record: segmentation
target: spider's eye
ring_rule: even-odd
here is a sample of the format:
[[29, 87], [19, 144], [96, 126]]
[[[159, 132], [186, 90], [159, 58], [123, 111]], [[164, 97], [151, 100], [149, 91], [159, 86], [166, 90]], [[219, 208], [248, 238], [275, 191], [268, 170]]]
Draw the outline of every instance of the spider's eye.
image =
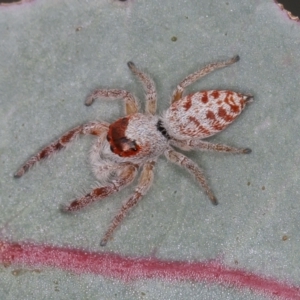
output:
[[132, 150], [133, 151], [137, 151], [137, 147], [138, 147], [136, 143], [136, 141], [132, 141], [126, 138], [127, 137], [123, 137], [119, 139], [119, 142], [121, 147], [124, 152]]
[[111, 144], [110, 148], [113, 153], [117, 154], [122, 157], [124, 157], [134, 155], [138, 151], [139, 147], [135, 141], [132, 141], [126, 138], [127, 137], [123, 137], [117, 140], [111, 140]]

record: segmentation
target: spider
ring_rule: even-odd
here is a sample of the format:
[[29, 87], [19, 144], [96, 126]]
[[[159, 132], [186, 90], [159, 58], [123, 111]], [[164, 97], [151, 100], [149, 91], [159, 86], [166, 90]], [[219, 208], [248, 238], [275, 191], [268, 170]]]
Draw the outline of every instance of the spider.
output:
[[96, 98], [104, 98], [114, 100], [122, 98], [125, 102], [125, 116], [110, 124], [106, 122], [95, 121], [80, 125], [63, 134], [59, 139], [45, 147], [30, 159], [15, 173], [14, 177], [20, 177], [38, 162], [65, 148], [80, 135], [96, 135], [96, 140], [92, 147], [90, 154], [90, 159], [93, 171], [100, 184], [82, 197], [75, 199], [68, 204], [61, 207], [62, 212], [74, 212], [98, 200], [101, 200], [119, 191], [133, 182], [140, 168], [141, 169], [138, 184], [133, 193], [114, 217], [99, 245], [105, 246], [112, 237], [114, 232], [128, 213], [141, 199], [147, 192], [153, 181], [155, 164], [159, 156], [164, 155], [170, 162], [175, 163], [184, 168], [194, 176], [196, 180], [204, 190], [213, 204], [217, 205], [217, 200], [208, 184], [202, 170], [190, 159], [183, 154], [175, 151], [174, 147], [184, 150], [195, 150], [212, 151], [241, 154], [247, 154], [252, 151], [248, 148], [236, 148], [222, 144], [215, 144], [202, 140], [223, 130], [236, 119], [248, 103], [252, 101], [253, 96], [228, 90], [210, 90], [200, 91], [184, 96], [184, 89], [197, 80], [215, 70], [231, 65], [239, 60], [239, 56], [235, 56], [228, 60], [209, 64], [203, 68], [189, 75], [178, 84], [172, 95], [170, 107], [164, 112], [162, 116], [156, 115], [157, 99], [155, 84], [149, 76], [135, 66], [134, 62], [128, 62], [128, 67], [142, 84], [145, 92], [146, 102], [145, 113], [140, 113], [137, 99], [132, 93], [121, 89], [97, 89], [86, 98], [85, 105], [90, 106]]

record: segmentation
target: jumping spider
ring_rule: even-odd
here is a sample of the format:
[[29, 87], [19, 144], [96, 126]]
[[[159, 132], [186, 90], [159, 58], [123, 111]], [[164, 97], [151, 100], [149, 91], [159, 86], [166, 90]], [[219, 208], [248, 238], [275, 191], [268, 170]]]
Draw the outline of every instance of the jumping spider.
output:
[[209, 186], [202, 171], [194, 162], [184, 155], [174, 150], [173, 146], [183, 150], [204, 150], [231, 153], [246, 154], [252, 151], [247, 148], [236, 148], [221, 144], [214, 144], [202, 140], [223, 130], [237, 118], [247, 104], [254, 98], [250, 95], [246, 95], [228, 90], [206, 90], [183, 96], [185, 88], [200, 78], [215, 70], [231, 65], [239, 60], [239, 56], [235, 56], [229, 60], [210, 64], [188, 76], [178, 85], [173, 93], [170, 107], [160, 116], [156, 115], [157, 98], [155, 84], [149, 76], [137, 68], [133, 62], [128, 62], [128, 67], [143, 85], [146, 95], [146, 113], [140, 113], [137, 100], [134, 95], [125, 90], [115, 89], [97, 89], [85, 100], [85, 105], [90, 106], [96, 98], [104, 98], [113, 100], [124, 99], [126, 116], [119, 119], [112, 124], [96, 121], [80, 125], [68, 131], [57, 140], [44, 148], [30, 159], [15, 173], [14, 177], [21, 177], [25, 172], [39, 161], [48, 157], [64, 148], [81, 134], [95, 135], [97, 138], [91, 150], [90, 156], [93, 172], [102, 185], [92, 189], [89, 193], [82, 197], [74, 200], [68, 205], [62, 207], [62, 211], [69, 212], [78, 210], [97, 200], [103, 199], [119, 191], [123, 188], [132, 183], [141, 167], [141, 172], [138, 184], [134, 192], [122, 206], [119, 212], [113, 219], [100, 244], [104, 246], [112, 237], [113, 233], [130, 209], [134, 207], [147, 192], [153, 181], [155, 164], [159, 156], [163, 154], [170, 161], [183, 167], [194, 176], [196, 180], [202, 187], [213, 204], [217, 205], [217, 200]]

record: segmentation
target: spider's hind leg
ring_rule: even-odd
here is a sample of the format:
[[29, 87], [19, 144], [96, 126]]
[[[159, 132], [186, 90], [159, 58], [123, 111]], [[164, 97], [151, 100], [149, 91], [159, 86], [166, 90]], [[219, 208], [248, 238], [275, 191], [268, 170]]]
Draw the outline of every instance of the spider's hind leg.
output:
[[141, 82], [145, 91], [146, 95], [146, 112], [154, 115], [156, 113], [157, 105], [157, 96], [155, 84], [153, 80], [145, 73], [137, 68], [134, 63], [130, 61], [127, 64], [130, 69], [133, 73]]
[[207, 181], [202, 170], [198, 167], [196, 163], [195, 163], [184, 155], [178, 152], [177, 152], [171, 148], [168, 148], [164, 153], [167, 159], [174, 163], [175, 163], [182, 167], [186, 168], [189, 173], [193, 175], [198, 182], [202, 187], [208, 196], [212, 203], [212, 204], [216, 205], [218, 204], [217, 200], [209, 186]]
[[223, 144], [215, 144], [210, 142], [199, 140], [193, 140], [195, 139], [187, 140], [173, 140], [175, 139], [171, 140], [171, 144], [183, 150], [187, 151], [191, 150], [210, 151], [226, 153], [239, 154], [247, 154], [251, 153], [251, 149], [249, 148], [238, 148], [230, 146]]
[[221, 68], [226, 67], [240, 60], [238, 54], [230, 59], [229, 60], [215, 63], [212, 63], [197, 71], [189, 75], [182, 81], [178, 84], [172, 96], [172, 103], [181, 99], [185, 89], [187, 87], [199, 79], [210, 73], [215, 70]]
[[139, 181], [138, 185], [133, 194], [122, 206], [118, 213], [113, 219], [109, 227], [100, 243], [101, 246], [105, 246], [108, 241], [112, 236], [117, 227], [118, 227], [129, 211], [131, 209], [138, 203], [148, 190], [152, 183], [154, 174], [153, 173], [155, 162], [147, 162], [143, 167]]

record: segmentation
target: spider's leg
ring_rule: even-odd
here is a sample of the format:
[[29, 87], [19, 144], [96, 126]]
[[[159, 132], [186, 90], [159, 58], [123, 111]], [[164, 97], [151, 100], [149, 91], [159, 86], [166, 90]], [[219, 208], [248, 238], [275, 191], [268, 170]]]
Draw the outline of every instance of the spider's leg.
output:
[[146, 94], [146, 112], [154, 115], [156, 113], [157, 105], [157, 96], [155, 84], [154, 82], [148, 75], [137, 68], [136, 67], [134, 63], [130, 61], [127, 64], [130, 69], [133, 73], [139, 79], [143, 85], [144, 90]]
[[25, 172], [26, 172], [34, 165], [38, 162], [65, 148], [81, 134], [88, 135], [86, 134], [97, 135], [97, 136], [101, 135], [108, 130], [108, 124], [106, 123], [95, 122], [91, 122], [86, 124], [80, 125], [70, 130], [63, 135], [57, 140], [49, 145], [45, 147], [35, 155], [30, 158], [14, 175], [16, 178], [23, 176]]
[[90, 106], [96, 98], [101, 98], [114, 100], [118, 99], [122, 99], [121, 98], [125, 100], [125, 111], [126, 115], [128, 115], [136, 113], [139, 111], [139, 108], [137, 100], [134, 95], [129, 92], [125, 90], [117, 89], [97, 89], [92, 92], [90, 96], [88, 96], [85, 102], [85, 106]]
[[90, 161], [92, 168], [93, 172], [97, 179], [102, 185], [106, 185], [107, 182], [109, 182], [109, 179], [113, 173], [118, 172], [124, 164], [117, 163], [113, 161], [105, 159], [102, 158], [100, 154], [102, 153], [103, 149], [103, 144], [104, 144], [107, 137], [107, 133], [102, 135], [97, 137], [97, 138], [92, 147], [90, 151]]
[[238, 55], [237, 55], [226, 61], [219, 62], [215, 63], [212, 63], [197, 71], [187, 76], [184, 80], [179, 83], [173, 93], [172, 98], [172, 103], [181, 99], [185, 88], [193, 83], [202, 77], [203, 77], [208, 74], [217, 69], [219, 69], [230, 65], [236, 62], [240, 59]]
[[183, 150], [193, 150], [210, 151], [221, 152], [225, 153], [240, 154], [247, 154], [251, 153], [251, 149], [247, 148], [237, 148], [233, 147], [223, 144], [216, 144], [208, 142], [201, 140], [196, 140], [190, 139], [192, 140], [171, 140], [171, 144], [174, 146], [179, 148]]
[[108, 241], [112, 237], [113, 233], [122, 221], [127, 214], [130, 209], [133, 208], [146, 193], [151, 185], [153, 180], [153, 171], [155, 162], [147, 162], [143, 167], [137, 188], [136, 188], [134, 193], [122, 206], [118, 213], [113, 219], [109, 227], [100, 243], [101, 246], [105, 246]]
[[137, 173], [137, 166], [130, 163], [120, 166], [120, 170], [115, 170], [117, 173], [116, 179], [112, 180], [110, 184], [102, 187], [96, 187], [90, 192], [84, 196], [78, 199], [73, 200], [70, 204], [61, 206], [61, 210], [64, 212], [71, 212], [76, 211], [96, 201], [104, 199], [104, 198], [113, 194], [119, 191], [125, 187], [133, 181]]
[[202, 170], [191, 160], [184, 155], [175, 151], [174, 149], [168, 148], [164, 153], [167, 159], [174, 163], [175, 163], [187, 169], [196, 179], [205, 191], [212, 203], [212, 204], [217, 205], [217, 200], [209, 186], [207, 181], [204, 175]]

